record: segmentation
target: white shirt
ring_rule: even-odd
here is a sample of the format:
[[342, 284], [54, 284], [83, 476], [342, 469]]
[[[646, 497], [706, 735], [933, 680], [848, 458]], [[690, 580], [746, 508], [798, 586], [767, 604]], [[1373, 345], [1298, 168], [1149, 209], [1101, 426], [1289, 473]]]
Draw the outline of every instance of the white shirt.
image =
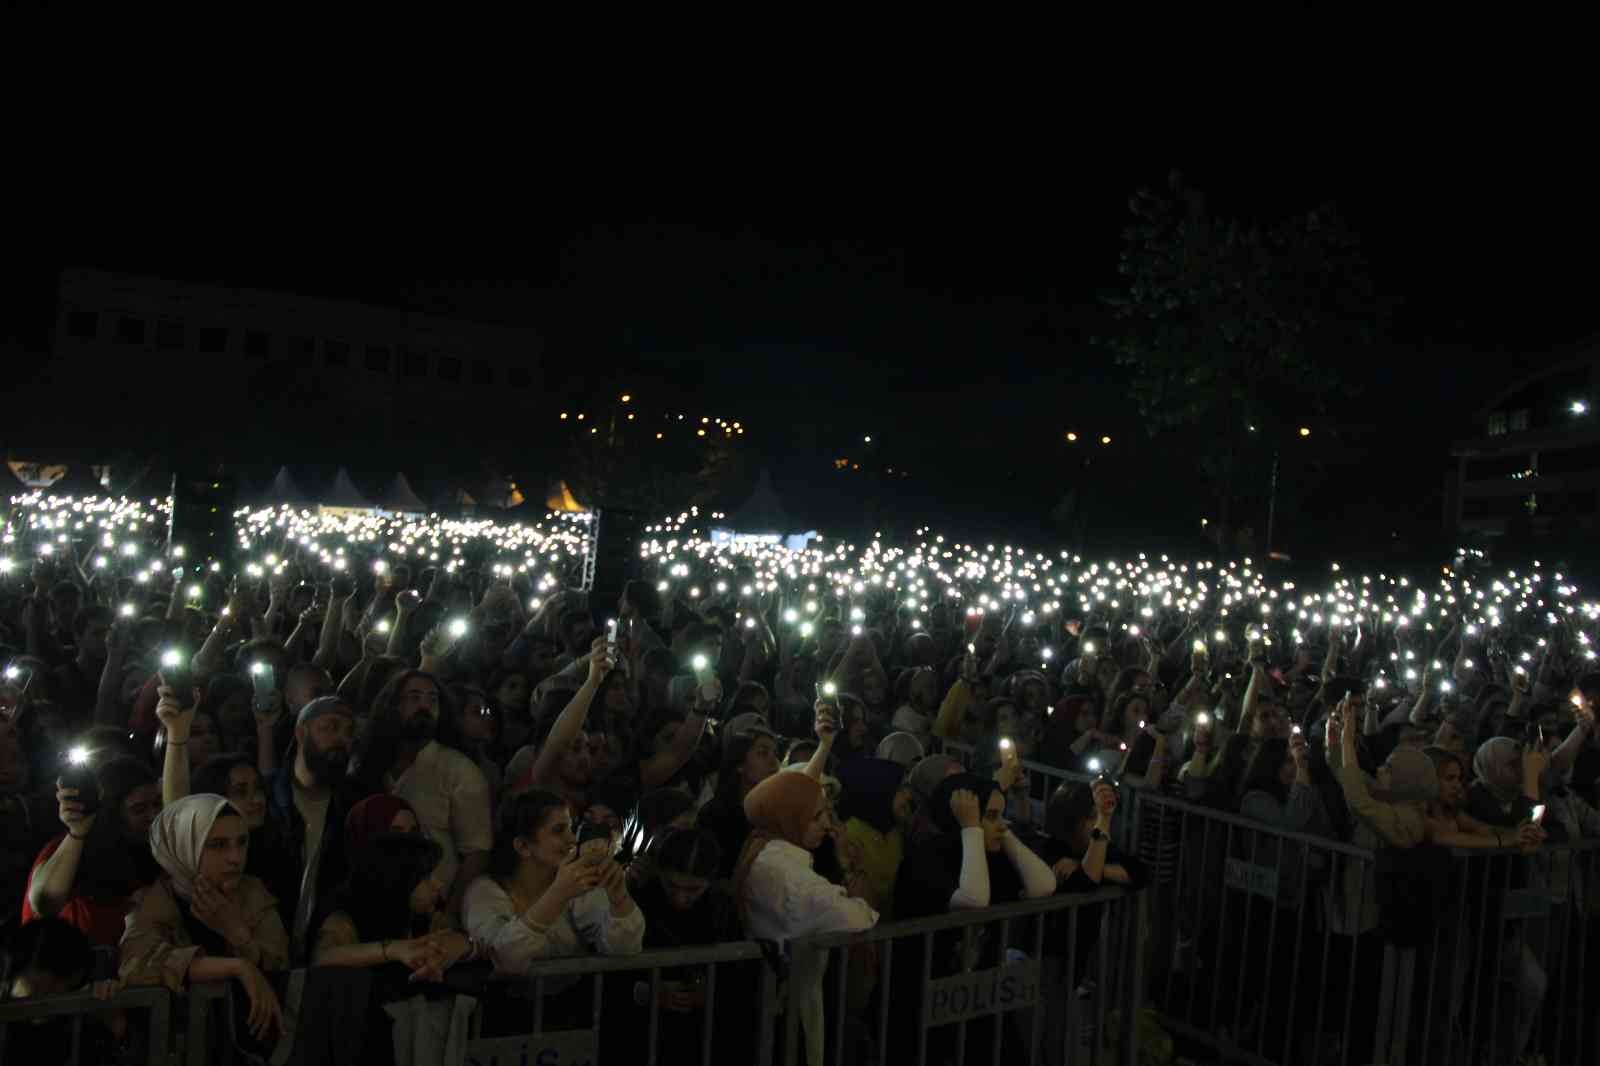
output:
[[751, 938], [781, 941], [822, 933], [865, 930], [874, 926], [879, 916], [863, 899], [848, 897], [842, 887], [832, 884], [812, 869], [813, 853], [785, 841], [773, 839], [764, 846], [752, 865], [746, 884], [746, 932]]
[[442, 849], [442, 859], [434, 874], [436, 881], [447, 889], [453, 884], [463, 853], [473, 851], [488, 852], [493, 844], [490, 791], [483, 773], [471, 758], [431, 740], [418, 753], [413, 763], [394, 783], [390, 792], [412, 805], [424, 832]]
[[[477, 877], [468, 888], [463, 901], [464, 924], [470, 937], [488, 945], [496, 978], [522, 978], [539, 959], [576, 956], [592, 952], [603, 955], [629, 955], [641, 953], [645, 924], [643, 912], [635, 905], [627, 916], [619, 918], [611, 913], [609, 897], [603, 888], [594, 888], [566, 904], [559, 919], [546, 928], [531, 924], [518, 914], [508, 893], [490, 876]], [[547, 995], [555, 987], [547, 983]]]

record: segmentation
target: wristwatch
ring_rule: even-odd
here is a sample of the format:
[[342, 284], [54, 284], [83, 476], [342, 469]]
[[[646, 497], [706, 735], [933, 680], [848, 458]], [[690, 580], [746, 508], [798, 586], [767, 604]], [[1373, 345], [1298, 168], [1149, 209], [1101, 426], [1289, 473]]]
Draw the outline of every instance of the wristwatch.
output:
[[1093, 826], [1090, 832], [1091, 841], [1107, 841], [1109, 837], [1108, 833], [1097, 826]]

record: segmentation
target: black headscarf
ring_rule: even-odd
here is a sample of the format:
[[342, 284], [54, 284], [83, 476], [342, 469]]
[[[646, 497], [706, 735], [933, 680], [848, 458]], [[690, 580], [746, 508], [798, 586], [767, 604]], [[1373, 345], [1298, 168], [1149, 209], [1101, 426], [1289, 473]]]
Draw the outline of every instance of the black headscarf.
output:
[[[950, 801], [956, 791], [965, 789], [977, 795], [980, 813], [986, 808], [992, 795], [1000, 792], [997, 782], [969, 773], [962, 773], [947, 778], [935, 789], [928, 812], [938, 831], [937, 835], [913, 849], [902, 865], [896, 880], [895, 918], [912, 918], [948, 913], [951, 897], [959, 886], [963, 854], [962, 831], [950, 809]], [[1004, 853], [986, 853], [992, 905], [1013, 902], [1021, 898], [1023, 885], [1012, 863]]]
[[906, 767], [890, 760], [872, 757], [861, 757], [841, 763], [838, 768], [838, 776], [843, 789], [838, 812], [841, 819], [858, 818], [881, 833], [887, 833], [894, 828], [894, 798], [906, 775]]

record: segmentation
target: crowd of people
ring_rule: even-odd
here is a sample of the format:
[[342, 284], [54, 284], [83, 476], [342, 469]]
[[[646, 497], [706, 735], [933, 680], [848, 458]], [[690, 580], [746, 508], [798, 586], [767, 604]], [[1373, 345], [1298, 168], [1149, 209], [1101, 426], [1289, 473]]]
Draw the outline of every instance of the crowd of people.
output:
[[[317, 1039], [356, 1063], [393, 1057], [386, 1033], [420, 990], [470, 987], [483, 996], [485, 1033], [527, 1032], [535, 1006], [547, 1028], [587, 1024], [591, 990], [575, 978], [528, 979], [543, 959], [756, 940], [782, 947], [796, 938], [1064, 893], [1153, 886], [1145, 905], [1174, 912], [1183, 824], [1128, 842], [1113, 831], [1140, 792], [1238, 814], [1262, 826], [1385, 851], [1433, 846], [1493, 852], [1561, 899], [1569, 935], [1593, 903], [1575, 863], [1536, 862], [1552, 845], [1600, 835], [1590, 635], [1600, 611], [1559, 574], [1493, 575], [1469, 552], [1424, 589], [1399, 576], [1332, 577], [1313, 593], [1241, 563], [1109, 562], [943, 542], [791, 549], [742, 539], [713, 543], [679, 521], [653, 528], [616, 603], [580, 592], [582, 561], [563, 528], [514, 535], [488, 524], [453, 531], [280, 511], [245, 522], [231, 567], [185, 560], [138, 508], [30, 499], [14, 510], [0, 565], [0, 913], [9, 918], [7, 995], [232, 983], [238, 1049], [267, 1058], [278, 1041]], [[1523, 929], [1478, 958], [1517, 989], [1503, 1061], [1540, 1058], [1555, 996]], [[874, 1019], [880, 1002], [915, 1025], [922, 967], [896, 959], [895, 979], [876, 984], [870, 959], [851, 959], [849, 1010]], [[664, 1040], [696, 1042], [707, 999], [702, 968], [667, 973], [654, 994]], [[1335, 905], [1298, 914], [1357, 936], [1376, 930], [1376, 892], [1304, 863]], [[829, 973], [792, 971], [807, 1062], [831, 1059]], [[608, 1055], [637, 1053], [651, 986], [607, 980]], [[756, 1017], [736, 1006], [752, 983], [723, 981], [717, 990], [718, 1060], [744, 1061]], [[1174, 969], [1216, 930], [1156, 915]], [[1036, 803], [1027, 765], [1059, 768], [1071, 780]], [[940, 977], [966, 964], [935, 939], [926, 971]], [[127, 1038], [127, 1019], [109, 1014], [100, 1037], [111, 1050]], [[871, 1047], [870, 1025], [851, 1030], [850, 1056]], [[1051, 987], [1077, 988], [1079, 959]], [[1459, 957], [1457, 988], [1479, 987]], [[285, 975], [306, 971], [297, 1000]]]

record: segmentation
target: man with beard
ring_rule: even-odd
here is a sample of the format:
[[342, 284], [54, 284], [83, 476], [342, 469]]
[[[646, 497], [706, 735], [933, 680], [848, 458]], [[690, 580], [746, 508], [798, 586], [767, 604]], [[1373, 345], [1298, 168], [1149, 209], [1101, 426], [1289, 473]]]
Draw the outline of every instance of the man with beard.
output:
[[431, 673], [409, 669], [392, 678], [374, 700], [373, 722], [356, 762], [354, 773], [368, 791], [387, 791], [411, 804], [424, 832], [441, 848], [442, 858], [432, 877], [442, 896], [448, 896], [447, 915], [458, 922], [461, 900], [472, 880], [486, 873], [493, 837], [490, 790], [484, 774], [471, 757], [465, 754], [454, 716], [440, 716], [441, 688]]
[[286, 928], [290, 930], [292, 959], [298, 964], [306, 958], [306, 932], [319, 901], [327, 901], [347, 876], [348, 868], [343, 846], [343, 826], [349, 810], [363, 795], [360, 787], [346, 778], [355, 720], [351, 707], [337, 697], [325, 696], [307, 702], [296, 717], [292, 762], [268, 777], [268, 823], [284, 844], [284, 851], [297, 860], [269, 873], [269, 889], [277, 901]]

